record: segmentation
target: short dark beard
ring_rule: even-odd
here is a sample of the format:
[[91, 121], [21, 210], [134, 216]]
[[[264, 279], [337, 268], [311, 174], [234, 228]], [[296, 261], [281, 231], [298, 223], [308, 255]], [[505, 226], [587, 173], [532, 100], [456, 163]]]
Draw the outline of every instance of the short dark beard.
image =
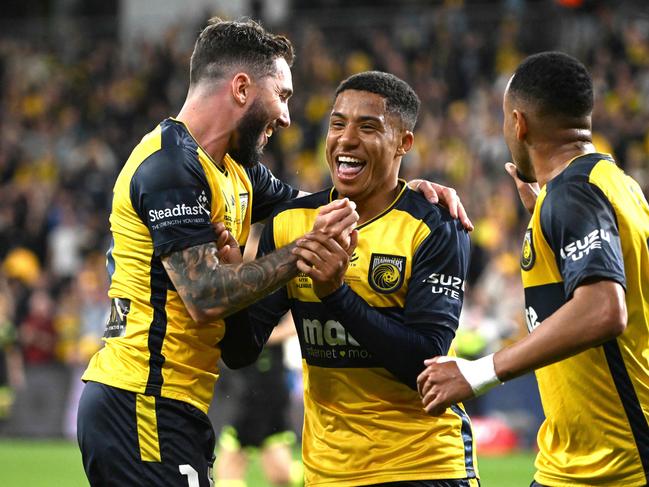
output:
[[517, 177], [522, 181], [529, 184], [536, 182], [536, 179], [526, 176], [517, 168], [516, 171]]
[[239, 122], [235, 131], [235, 140], [233, 146], [229, 152], [230, 156], [238, 163], [245, 167], [253, 167], [260, 162], [264, 149], [258, 146], [260, 137], [265, 131], [268, 121], [268, 114], [263, 108], [261, 101], [257, 98], [243, 116]]

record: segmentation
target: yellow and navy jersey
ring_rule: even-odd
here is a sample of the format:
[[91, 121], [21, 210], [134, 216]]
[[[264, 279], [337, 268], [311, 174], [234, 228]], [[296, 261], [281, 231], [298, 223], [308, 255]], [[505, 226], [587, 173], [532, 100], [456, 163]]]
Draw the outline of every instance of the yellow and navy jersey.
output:
[[536, 371], [546, 418], [538, 434], [539, 453], [536, 462], [537, 473], [535, 478], [539, 483], [550, 486], [645, 486], [649, 481], [649, 208], [638, 184], [618, 168], [610, 156], [596, 153], [581, 156], [573, 160], [561, 174], [549, 182], [540, 192], [524, 241], [521, 261], [527, 324], [530, 332], [569, 300], [579, 285], [597, 279], [614, 280], [625, 288], [628, 323], [624, 333], [607, 343]]
[[[460, 404], [452, 407], [438, 418], [424, 413], [415, 384], [416, 376], [423, 368], [423, 358], [447, 353], [456, 329], [464, 295], [464, 282], [468, 266], [470, 244], [467, 232], [440, 207], [435, 206], [400, 182], [402, 189], [390, 206], [378, 216], [358, 227], [358, 243], [345, 276], [345, 285], [321, 302], [314, 293], [311, 280], [302, 273], [278, 291], [248, 309], [251, 320], [271, 328], [287, 309], [292, 311], [301, 347], [303, 363], [305, 414], [303, 432], [303, 456], [306, 486], [355, 486], [406, 480], [477, 478], [474, 442], [469, 419]], [[260, 254], [266, 253], [291, 242], [311, 229], [319, 209], [337, 196], [333, 189], [293, 201], [283, 207], [266, 226], [260, 242]]]
[[142, 139], [132, 152], [115, 183], [110, 221], [113, 240], [107, 255], [107, 264], [110, 281], [109, 296], [112, 301], [112, 311], [104, 336], [105, 346], [92, 357], [83, 378], [134, 392], [156, 395], [187, 402], [207, 412], [218, 375], [217, 362], [220, 356], [218, 344], [224, 333], [223, 320], [201, 326], [193, 321], [165, 271], [161, 259], [164, 255], [216, 240], [211, 223], [223, 222], [240, 244], [245, 244], [252, 220], [267, 218], [275, 205], [296, 196], [297, 191], [275, 179], [262, 164], [246, 170], [226, 154], [221, 163], [216, 163], [200, 146], [182, 123], [173, 119], [167, 119]]

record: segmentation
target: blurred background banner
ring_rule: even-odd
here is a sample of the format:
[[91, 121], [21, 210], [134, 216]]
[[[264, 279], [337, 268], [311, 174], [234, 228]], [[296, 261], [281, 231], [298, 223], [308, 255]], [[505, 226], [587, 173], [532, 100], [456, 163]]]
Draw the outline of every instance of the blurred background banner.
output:
[[[330, 183], [323, 152], [329, 108], [336, 85], [350, 74], [369, 69], [389, 71], [412, 84], [422, 101], [414, 148], [402, 162], [402, 178], [424, 177], [456, 188], [474, 223], [472, 264], [456, 346], [461, 356], [480, 357], [525, 333], [518, 253], [528, 218], [503, 167], [510, 157], [502, 137], [502, 94], [512, 71], [527, 54], [552, 49], [570, 53], [584, 62], [593, 75], [596, 101], [593, 123], [597, 150], [612, 153], [620, 165], [649, 192], [649, 3], [645, 1], [580, 0], [400, 0], [181, 0], [2, 0], [0, 16], [0, 437], [74, 438], [80, 373], [100, 343], [108, 308], [105, 254], [110, 244], [108, 218], [114, 179], [140, 137], [168, 116], [176, 116], [184, 99], [193, 40], [208, 18], [250, 16], [291, 39], [298, 51], [293, 71], [295, 93], [290, 102], [292, 125], [271, 139], [263, 160], [277, 176], [306, 191], [319, 190]], [[467, 405], [470, 414], [488, 420], [479, 427], [485, 452], [533, 447], [535, 431], [543, 416], [533, 375], [514, 381]], [[218, 384], [212, 413], [217, 429], [227, 420], [228, 386]]]

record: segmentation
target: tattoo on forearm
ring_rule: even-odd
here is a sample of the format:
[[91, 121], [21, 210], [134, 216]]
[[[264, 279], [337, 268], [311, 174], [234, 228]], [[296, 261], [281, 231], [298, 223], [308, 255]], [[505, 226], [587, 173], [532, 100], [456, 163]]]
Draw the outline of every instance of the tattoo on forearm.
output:
[[208, 311], [221, 317], [227, 316], [249, 305], [283, 285], [296, 275], [298, 271], [296, 265], [297, 259], [291, 252], [295, 245], [291, 244], [263, 257], [247, 263], [232, 265], [219, 263], [216, 244], [210, 243], [193, 247], [171, 254], [163, 259], [163, 264], [182, 299], [186, 306]]

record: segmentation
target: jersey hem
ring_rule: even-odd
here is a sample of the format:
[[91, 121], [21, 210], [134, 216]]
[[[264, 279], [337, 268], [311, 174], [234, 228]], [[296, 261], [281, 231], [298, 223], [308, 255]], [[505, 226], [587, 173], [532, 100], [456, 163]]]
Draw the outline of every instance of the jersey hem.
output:
[[643, 487], [647, 485], [647, 479], [644, 475], [640, 476], [634, 476], [630, 479], [617, 479], [597, 480], [594, 482], [588, 479], [588, 483], [582, 483], [573, 479], [561, 479], [551, 476], [547, 476], [539, 472], [533, 477], [536, 482], [553, 487], [604, 487], [612, 485], [619, 485], [620, 480], [623, 480], [625, 487]]
[[611, 280], [616, 282], [622, 286], [626, 292], [627, 288], [625, 275], [605, 270], [589, 270], [588, 273], [582, 273], [574, 279], [574, 283], [569, 288], [565, 290], [567, 296], [572, 296], [577, 287], [579, 287], [585, 280], [592, 279]]
[[[81, 379], [85, 382], [90, 381], [99, 383], [116, 388], [139, 394], [145, 394], [146, 384], [133, 383], [119, 380], [111, 380], [110, 378], [102, 377], [98, 377], [91, 373], [84, 373]], [[207, 415], [209, 404], [205, 404], [192, 398], [192, 397], [186, 394], [175, 392], [170, 392], [163, 384], [163, 389], [161, 393], [157, 394], [150, 394], [151, 396], [158, 397], [163, 397], [192, 405]]]
[[443, 471], [435, 470], [437, 471], [410, 473], [393, 473], [381, 475], [364, 476], [342, 479], [320, 480], [311, 482], [305, 481], [305, 487], [323, 486], [352, 487], [382, 483], [408, 481], [435, 480], [460, 480], [470, 478], [480, 479], [477, 471], [473, 477], [468, 477], [466, 470], [453, 470]]

